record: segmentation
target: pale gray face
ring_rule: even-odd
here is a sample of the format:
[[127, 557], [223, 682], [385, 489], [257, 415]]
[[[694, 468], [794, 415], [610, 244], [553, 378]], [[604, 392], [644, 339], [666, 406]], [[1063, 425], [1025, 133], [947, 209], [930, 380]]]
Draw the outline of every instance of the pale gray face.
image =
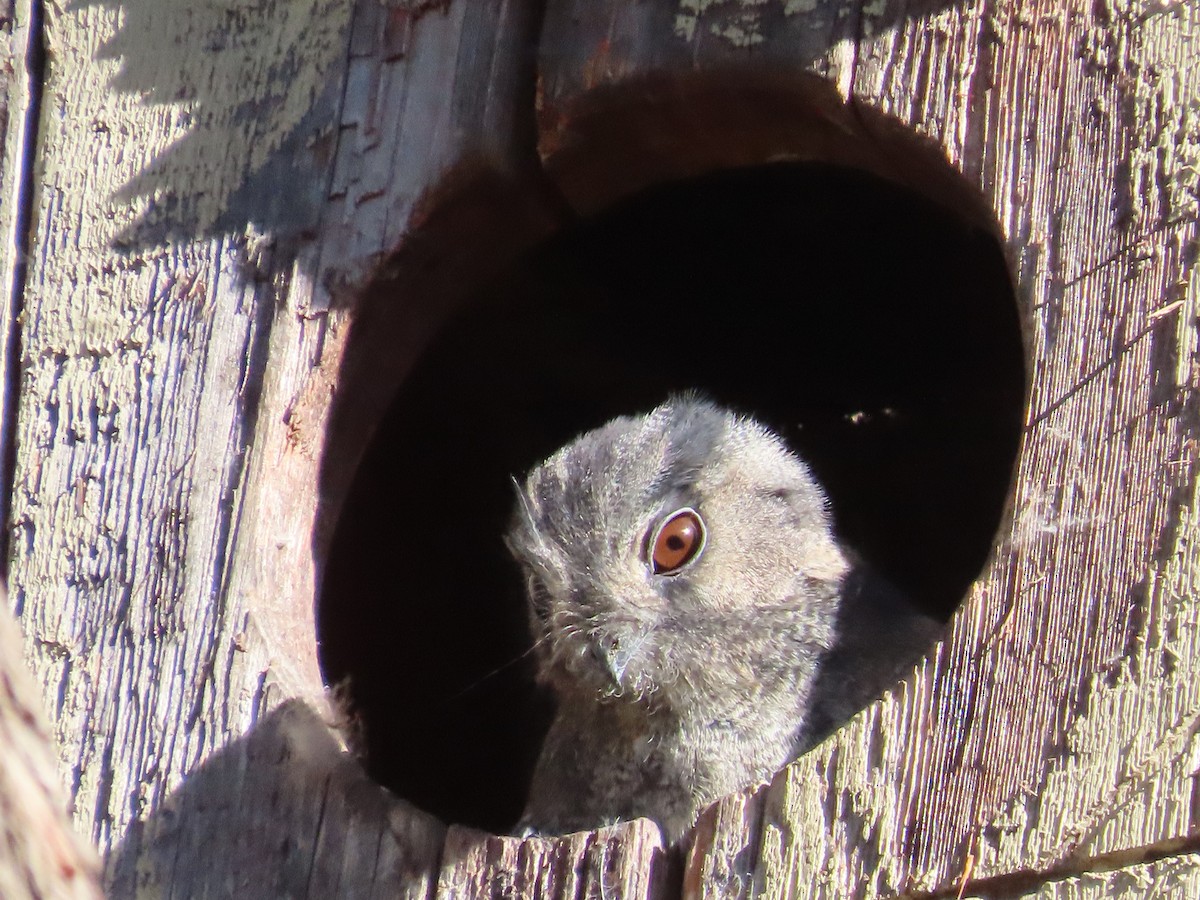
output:
[[575, 440], [531, 472], [519, 491], [518, 513], [507, 539], [527, 578], [535, 639], [540, 642], [541, 677], [561, 696], [626, 697], [670, 704], [715, 696], [739, 683], [753, 694], [760, 688], [805, 687], [816, 661], [832, 641], [838, 589], [847, 565], [830, 532], [825, 499], [804, 464], [764, 427], [699, 399], [672, 399], [643, 417], [618, 419]]

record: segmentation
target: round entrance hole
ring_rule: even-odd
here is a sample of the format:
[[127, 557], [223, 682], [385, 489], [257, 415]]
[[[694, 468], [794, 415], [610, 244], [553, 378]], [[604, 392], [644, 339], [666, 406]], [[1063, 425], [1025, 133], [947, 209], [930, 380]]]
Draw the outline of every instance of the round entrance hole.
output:
[[573, 437], [618, 415], [647, 411], [672, 393], [695, 389], [774, 428], [808, 461], [829, 495], [839, 537], [926, 610], [945, 620], [985, 565], [1003, 516], [1021, 432], [1026, 383], [1020, 320], [1002, 251], [995, 236], [913, 191], [855, 169], [817, 163], [779, 163], [722, 172], [647, 189], [550, 240], [514, 262], [504, 276], [471, 298], [430, 342], [402, 383], [359, 466], [330, 546], [319, 609], [322, 663], [330, 683], [346, 682], [367, 769], [375, 779], [442, 819], [502, 831], [517, 820], [550, 710], [533, 685], [522, 584], [502, 541], [514, 504], [512, 481]]

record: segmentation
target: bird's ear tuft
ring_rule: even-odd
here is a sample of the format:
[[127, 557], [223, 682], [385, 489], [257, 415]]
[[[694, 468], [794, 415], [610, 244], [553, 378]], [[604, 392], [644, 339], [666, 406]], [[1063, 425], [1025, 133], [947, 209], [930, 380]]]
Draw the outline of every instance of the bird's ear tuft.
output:
[[724, 414], [723, 410], [701, 389], [692, 387], [670, 395], [663, 406], [681, 409], [687, 407], [704, 407], [712, 411]]
[[680, 487], [690, 484], [704, 467], [712, 461], [729, 427], [730, 414], [708, 401], [690, 397], [681, 397], [658, 407], [666, 416], [666, 434], [668, 443], [664, 461], [664, 469], [669, 483]]

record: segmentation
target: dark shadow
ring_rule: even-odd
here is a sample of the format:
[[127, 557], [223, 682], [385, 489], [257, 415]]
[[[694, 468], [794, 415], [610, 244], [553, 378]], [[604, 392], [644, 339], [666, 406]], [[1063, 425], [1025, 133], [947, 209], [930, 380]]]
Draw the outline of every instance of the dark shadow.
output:
[[[110, 897], [161, 896], [184, 897], [396, 897], [412, 889], [417, 878], [435, 877], [445, 832], [442, 824], [391, 797], [364, 776], [356, 761], [341, 749], [327, 727], [309, 707], [294, 699], [275, 708], [239, 739], [213, 753], [143, 819], [135, 820], [105, 862], [105, 893]], [[130, 803], [141, 803], [146, 798], [130, 796]]]
[[517, 818], [546, 710], [531, 687], [522, 589], [501, 540], [513, 503], [511, 481], [573, 436], [616, 415], [647, 410], [672, 392], [696, 388], [777, 428], [810, 463], [829, 491], [840, 537], [922, 608], [945, 619], [986, 562], [1004, 511], [1022, 424], [1025, 384], [1020, 321], [1001, 247], [993, 235], [912, 191], [857, 170], [822, 164], [779, 164], [734, 170], [651, 189], [546, 242], [469, 301], [415, 360], [359, 467], [331, 545], [318, 613], [324, 671], [333, 683], [349, 678], [351, 702], [363, 722], [363, 752], [372, 776], [445, 819], [503, 830]]
[[[199, 4], [183, 0], [75, 0], [59, 15], [84, 15], [97, 6], [121, 17], [121, 29], [94, 54], [97, 61], [121, 63], [110, 83], [112, 90], [137, 94], [151, 128], [163, 117], [183, 116], [188, 132], [145, 166], [114, 194], [114, 201], [147, 204], [137, 222], [112, 238], [115, 245], [130, 250], [223, 234], [243, 235], [248, 226], [279, 239], [293, 238], [316, 227], [328, 189], [332, 149], [335, 144], [347, 53], [341, 32], [350, 16], [343, 0], [328, 0], [321, 22], [327, 33], [314, 29], [304, 9], [284, 4]], [[223, 184], [203, 177], [217, 159], [232, 152], [245, 159], [245, 169]], [[311, 77], [317, 90], [312, 96], [300, 95], [293, 88]]]
[[[128, 827], [123, 838], [104, 861], [104, 895], [115, 898], [154, 897], [200, 898], [360, 898], [433, 897], [440, 874], [447, 869], [465, 872], [464, 860], [472, 860], [471, 883], [482, 885], [487, 896], [503, 896], [535, 877], [541, 883], [597, 885], [632, 867], [645, 865], [645, 878], [668, 885], [677, 875], [679, 859], [661, 851], [642, 857], [628, 833], [637, 826], [620, 825], [595, 833], [564, 838], [531, 839], [520, 847], [521, 866], [513, 867], [511, 857], [489, 852], [490, 835], [461, 829], [448, 830], [441, 822], [391, 795], [365, 775], [355, 759], [343, 750], [321, 718], [302, 701], [290, 700], [270, 711], [244, 735], [209, 755], [179, 786]], [[147, 802], [140, 792], [128, 798], [133, 804]]]

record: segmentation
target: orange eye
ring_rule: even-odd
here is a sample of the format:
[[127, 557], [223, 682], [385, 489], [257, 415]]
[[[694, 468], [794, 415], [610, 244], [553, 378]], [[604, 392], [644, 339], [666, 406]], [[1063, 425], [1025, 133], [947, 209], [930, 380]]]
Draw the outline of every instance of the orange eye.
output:
[[705, 526], [699, 514], [690, 508], [683, 508], [669, 515], [660, 526], [652, 538], [650, 558], [654, 574], [673, 575], [699, 555], [704, 546], [706, 538]]

